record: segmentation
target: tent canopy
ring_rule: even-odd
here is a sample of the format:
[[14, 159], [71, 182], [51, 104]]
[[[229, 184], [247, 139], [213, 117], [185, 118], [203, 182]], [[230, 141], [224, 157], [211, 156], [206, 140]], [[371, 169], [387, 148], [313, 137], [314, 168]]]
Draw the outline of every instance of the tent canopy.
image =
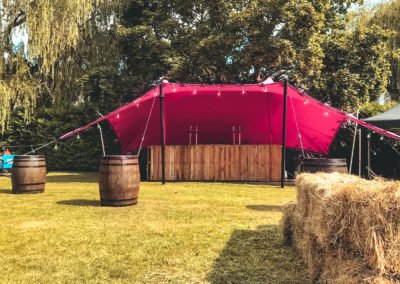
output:
[[[189, 145], [189, 132], [197, 132], [198, 144], [233, 144], [233, 128], [237, 133], [240, 129], [242, 144], [282, 144], [282, 121], [284, 84], [279, 82], [268, 84], [236, 85], [202, 85], [163, 83], [164, 105], [165, 141], [166, 145]], [[346, 119], [356, 122], [377, 132], [395, 139], [400, 140], [399, 136], [368, 124], [318, 101], [289, 86], [287, 102], [287, 127], [286, 144], [288, 148], [302, 149], [324, 155], [328, 155], [332, 143], [340, 127]], [[106, 119], [110, 123], [119, 138], [122, 154], [152, 145], [160, 145], [161, 140], [159, 87], [155, 87], [143, 96], [103, 117], [85, 126], [63, 135], [61, 139], [75, 135]]]
[[368, 122], [381, 128], [388, 129], [400, 129], [400, 104], [395, 106], [387, 111], [378, 115], [374, 116], [364, 120]]

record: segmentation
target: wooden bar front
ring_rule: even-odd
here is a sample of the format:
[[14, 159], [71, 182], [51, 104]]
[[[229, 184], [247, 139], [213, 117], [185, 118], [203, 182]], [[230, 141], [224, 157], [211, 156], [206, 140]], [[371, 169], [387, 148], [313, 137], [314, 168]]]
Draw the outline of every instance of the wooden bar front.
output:
[[[166, 146], [165, 151], [165, 160], [166, 180], [173, 181], [253, 181], [260, 182], [279, 181], [281, 168], [281, 145], [193, 145], [191, 146]], [[149, 180], [154, 181], [161, 180], [161, 146], [151, 146], [149, 158]]]

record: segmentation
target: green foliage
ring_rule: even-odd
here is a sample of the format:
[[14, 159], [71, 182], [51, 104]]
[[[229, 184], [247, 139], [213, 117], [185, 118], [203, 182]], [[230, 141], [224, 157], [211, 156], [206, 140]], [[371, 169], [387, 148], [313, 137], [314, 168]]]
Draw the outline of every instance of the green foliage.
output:
[[[14, 154], [25, 154], [38, 147], [36, 146], [31, 147], [28, 145], [33, 145], [44, 144], [55, 140], [61, 135], [79, 127], [84, 124], [94, 120], [96, 118], [94, 109], [90, 108], [75, 108], [77, 109], [65, 110], [42, 109], [37, 112], [32, 120], [28, 125], [24, 123], [23, 116], [20, 112], [13, 114], [13, 119], [10, 123], [8, 133], [2, 137], [2, 142], [0, 146], [5, 145], [17, 146], [24, 145], [26, 147], [10, 148]], [[57, 150], [54, 144], [37, 151], [35, 154], [45, 154], [49, 170], [68, 170], [91, 171], [97, 171], [99, 166], [102, 155], [100, 140], [100, 136], [98, 131], [96, 127], [80, 135], [80, 140], [76, 137], [57, 142]], [[118, 146], [115, 142], [115, 135], [108, 125], [104, 124], [103, 129], [107, 153], [108, 154], [118, 153]]]
[[371, 117], [379, 114], [384, 112], [398, 104], [398, 102], [394, 101], [390, 101], [383, 104], [378, 101], [372, 101], [374, 102], [369, 102], [362, 105], [360, 109], [360, 117], [365, 118]]
[[364, 22], [364, 24], [369, 25], [373, 24], [378, 25], [392, 33], [388, 47], [389, 52], [388, 58], [390, 62], [391, 66], [391, 76], [389, 81], [388, 90], [394, 100], [399, 100], [400, 96], [400, 0], [393, 0], [386, 3], [382, 3], [373, 10], [370, 17], [368, 21]]
[[[7, 122], [15, 106], [24, 106], [25, 118], [28, 121], [39, 98], [45, 95], [53, 98], [62, 93], [57, 91], [59, 81], [72, 82], [63, 78], [71, 76], [70, 63], [74, 61], [80, 40], [85, 37], [90, 39], [91, 24], [102, 26], [107, 25], [111, 18], [109, 13], [107, 18], [99, 11], [101, 6], [109, 8], [101, 11], [111, 11], [112, 4], [118, 1], [98, 0], [89, 1], [81, 0], [38, 0], [34, 1], [28, 0], [11, 1], [7, 0], [0, 0], [0, 56], [0, 128], [3, 133]], [[27, 34], [29, 43], [27, 49], [14, 47], [11, 39], [22, 34]]]
[[342, 31], [335, 31], [324, 41], [323, 46], [324, 54], [323, 67], [319, 76], [315, 76], [313, 80], [309, 82], [311, 94], [321, 100], [326, 102], [330, 102], [333, 106], [347, 110], [352, 111], [359, 108], [362, 104], [377, 100], [385, 91], [390, 73], [389, 66], [387, 59], [388, 54], [387, 45], [388, 34], [377, 27], [370, 28], [360, 27], [354, 30]]
[[164, 74], [172, 80], [183, 82], [257, 82], [269, 75], [279, 80], [284, 75], [288, 75], [291, 82], [307, 91], [313, 96], [340, 108], [344, 108], [351, 111], [357, 108], [363, 103], [375, 100], [385, 91], [389, 74], [388, 52], [387, 45], [389, 34], [376, 26], [369, 28], [364, 27], [350, 28], [347, 16], [349, 6], [363, 1], [263, 1], [259, 0], [247, 1], [185, 1], [179, 0], [169, 1], [160, 0], [156, 1], [134, 1], [129, 3], [124, 11], [118, 30], [119, 43], [126, 60], [126, 68], [135, 83], [148, 82]]

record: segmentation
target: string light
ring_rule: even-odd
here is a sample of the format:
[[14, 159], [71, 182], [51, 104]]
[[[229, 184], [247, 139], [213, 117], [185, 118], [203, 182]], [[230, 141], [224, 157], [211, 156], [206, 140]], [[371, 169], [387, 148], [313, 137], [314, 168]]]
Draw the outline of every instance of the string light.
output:
[[80, 140], [80, 134], [78, 132], [77, 137], [77, 139]]
[[325, 111], [324, 114], [325, 117], [328, 117], [329, 116], [329, 112], [327, 111]]
[[384, 139], [383, 135], [382, 137], [381, 135], [380, 140], [383, 141]]
[[242, 86], [242, 95], [245, 95], [245, 91]]
[[197, 88], [195, 87], [193, 91], [193, 95], [196, 95], [197, 93]]
[[371, 137], [371, 133], [368, 133], [367, 138], [370, 139]]
[[176, 88], [174, 83], [173, 86], [173, 87], [172, 91], [175, 92], [176, 92]]
[[267, 90], [268, 90], [266, 86], [264, 84], [264, 90], [262, 91], [267, 92]]
[[221, 95], [221, 90], [219, 88], [218, 91], [217, 96], [220, 97]]
[[58, 150], [58, 145], [59, 144], [55, 143], [54, 150]]
[[119, 119], [120, 118], [120, 114], [119, 113], [116, 115], [116, 119]]
[[309, 102], [306, 98], [304, 101], [305, 106], [306, 105], [310, 103]]

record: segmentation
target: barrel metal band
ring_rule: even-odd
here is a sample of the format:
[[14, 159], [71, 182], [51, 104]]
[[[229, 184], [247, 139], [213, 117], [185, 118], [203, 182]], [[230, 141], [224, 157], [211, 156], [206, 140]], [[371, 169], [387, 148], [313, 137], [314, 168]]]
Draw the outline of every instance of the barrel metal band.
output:
[[117, 164], [113, 164], [103, 163], [100, 165], [107, 166], [125, 166], [134, 165], [138, 165], [138, 163], [133, 163]]
[[344, 167], [347, 165], [305, 165], [306, 168], [312, 167], [317, 168], [324, 168], [324, 166], [335, 167]]
[[137, 159], [137, 156], [105, 156], [107, 157], [103, 157], [102, 160], [132, 160]]
[[44, 192], [44, 189], [38, 189], [34, 190], [12, 190], [13, 193], [18, 194], [29, 193], [27, 194], [31, 193], [33, 194], [34, 193], [40, 193]]
[[138, 197], [134, 197], [136, 198], [122, 199], [102, 199], [101, 197], [101, 202], [118, 202], [129, 201], [133, 201], [138, 199]]
[[14, 168], [46, 168], [46, 165], [38, 166], [19, 166], [14, 164], [13, 167]]
[[40, 183], [30, 183], [22, 184], [18, 184], [18, 186], [26, 186], [39, 185], [43, 185], [46, 183], [44, 182]]

